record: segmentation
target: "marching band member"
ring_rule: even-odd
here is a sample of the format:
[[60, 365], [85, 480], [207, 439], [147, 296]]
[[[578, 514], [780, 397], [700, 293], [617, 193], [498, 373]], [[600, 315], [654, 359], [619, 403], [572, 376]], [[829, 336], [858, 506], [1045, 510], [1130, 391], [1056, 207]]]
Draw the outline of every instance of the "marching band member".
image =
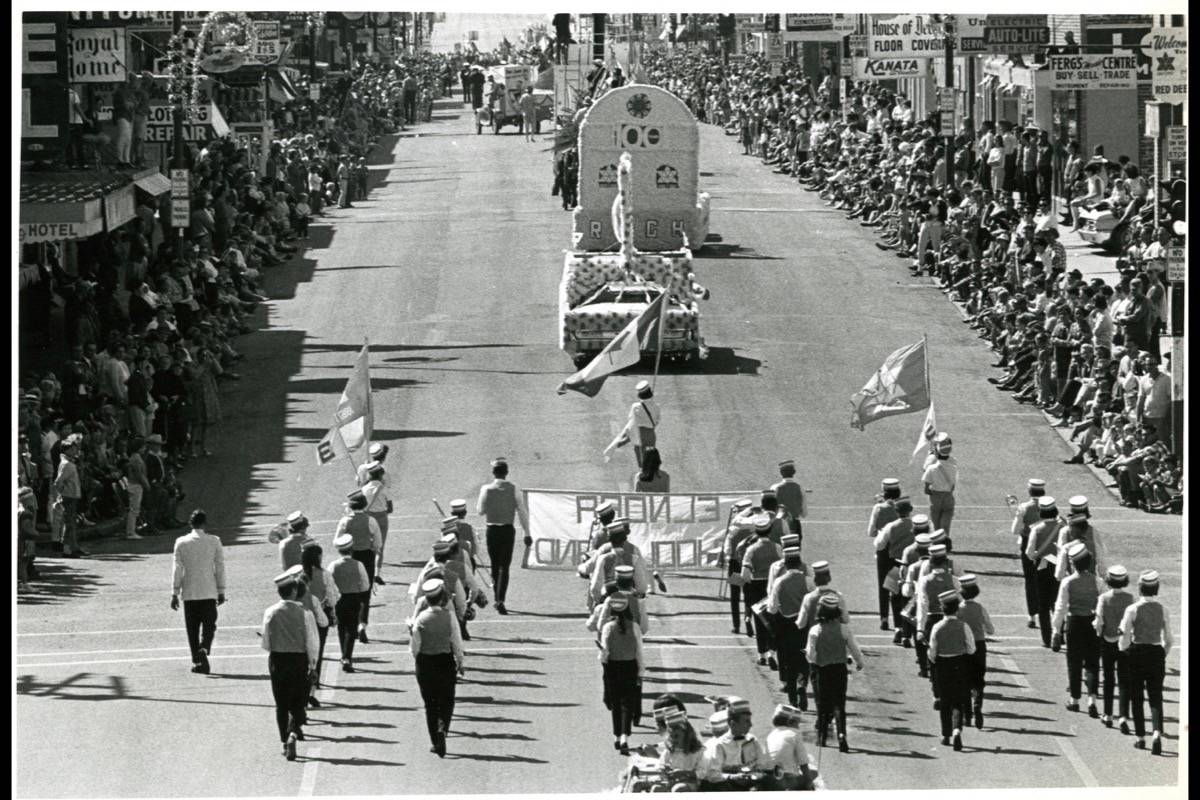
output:
[[983, 728], [983, 715], [982, 710], [984, 689], [986, 684], [987, 658], [986, 636], [994, 635], [995, 630], [986, 608], [976, 600], [980, 591], [977, 576], [967, 573], [960, 578], [961, 592], [963, 599], [956, 616], [970, 627], [975, 647], [970, 657], [970, 671], [969, 680], [974, 716], [974, 724], [977, 729]]
[[815, 624], [808, 632], [806, 654], [812, 673], [817, 711], [817, 731], [819, 747], [826, 746], [830, 721], [836, 722], [839, 751], [849, 752], [846, 736], [846, 717], [845, 708], [848, 676], [847, 657], [852, 657], [858, 671], [862, 671], [864, 664], [862, 654], [848, 625], [844, 623], [845, 612], [836, 593], [830, 592], [821, 596]]
[[1145, 728], [1143, 696], [1147, 696], [1151, 711], [1152, 723], [1152, 753], [1159, 756], [1162, 752], [1163, 712], [1163, 682], [1165, 675], [1165, 659], [1173, 644], [1167, 610], [1157, 599], [1160, 585], [1158, 571], [1143, 571], [1139, 577], [1139, 600], [1127, 608], [1120, 626], [1120, 648], [1127, 653], [1130, 677], [1132, 706], [1136, 739], [1134, 746], [1138, 749], [1145, 749]]
[[[379, 555], [382, 549], [382, 541], [380, 529], [376, 521], [365, 512], [369, 502], [361, 490], [355, 490], [349, 494], [345, 514], [338, 523], [334, 539], [344, 533], [349, 534], [352, 539], [352, 557], [363, 565], [368, 577], [368, 584], [372, 583]], [[358, 641], [365, 644], [369, 643], [367, 632], [370, 608], [370, 585], [365, 602], [362, 603], [358, 628]]]
[[604, 703], [611, 713], [614, 747], [623, 755], [629, 755], [628, 738], [632, 732], [633, 720], [637, 713], [645, 667], [642, 645], [642, 633], [629, 608], [627, 598], [619, 593], [610, 598], [608, 604], [613, 616], [600, 631], [600, 651], [599, 658], [603, 665]]
[[301, 726], [305, 718], [305, 705], [312, 676], [315, 671], [318, 651], [318, 635], [315, 620], [300, 602], [305, 592], [302, 568], [297, 565], [274, 578], [280, 601], [268, 608], [263, 616], [261, 645], [269, 654], [268, 663], [277, 725], [284, 755], [290, 762], [296, 759], [296, 741], [303, 738]]
[[775, 621], [775, 639], [778, 652], [779, 674], [790, 705], [799, 705], [801, 710], [807, 710], [808, 665], [805, 656], [806, 639], [795, 623], [808, 591], [806, 575], [798, 546], [784, 547], [783, 558], [778, 564], [783, 565], [785, 571], [772, 582], [766, 608]]
[[360, 488], [367, 501], [365, 512], [379, 526], [380, 540], [373, 579], [375, 584], [384, 585], [384, 581], [381, 575], [383, 564], [383, 555], [388, 535], [389, 525], [388, 515], [393, 512], [393, 503], [388, 490], [383, 464], [379, 461], [372, 461], [364, 465], [369, 480]]
[[282, 569], [286, 571], [292, 567], [301, 563], [302, 551], [305, 545], [312, 541], [306, 533], [310, 523], [301, 511], [295, 511], [287, 517], [286, 526], [287, 536], [280, 541], [279, 548]]
[[[880, 630], [888, 631], [888, 611], [890, 606], [896, 629], [893, 642], [899, 644], [902, 638], [900, 610], [903, 606], [892, 601], [893, 594], [885, 586], [888, 576], [895, 567], [896, 561], [902, 557], [906, 548], [912, 543], [915, 535], [910, 515], [913, 509], [911, 502], [907, 497], [898, 497], [886, 506], [887, 511], [881, 513], [883, 517], [893, 516], [893, 520], [882, 526], [874, 537], [879, 599]], [[880, 515], [873, 511], [871, 523], [875, 525]]]
[[409, 646], [415, 659], [416, 676], [425, 709], [427, 727], [431, 742], [431, 751], [444, 758], [446, 752], [446, 739], [453, 716], [457, 680], [463, 673], [464, 655], [459, 630], [447, 608], [449, 595], [442, 580], [432, 578], [420, 586], [421, 595], [428, 605], [414, 618]]
[[795, 462], [791, 459], [779, 462], [779, 472], [782, 479], [770, 487], [777, 497], [779, 505], [788, 513], [789, 533], [798, 536], [802, 536], [802, 526], [800, 520], [807, 515], [807, 505], [804, 490], [795, 479], [796, 469]]
[[970, 626], [957, 617], [962, 597], [955, 588], [938, 593], [937, 599], [941, 605], [941, 619], [930, 629], [928, 658], [933, 669], [935, 684], [935, 694], [939, 699], [937, 705], [940, 716], [943, 745], [952, 745], [955, 751], [962, 751], [962, 731], [971, 706], [970, 669], [970, 657], [975, 651], [975, 638]]
[[1124, 566], [1114, 565], [1106, 572], [1106, 583], [1109, 589], [1099, 596], [1096, 611], [1096, 630], [1100, 639], [1102, 672], [1104, 684], [1102, 720], [1107, 727], [1113, 727], [1113, 696], [1115, 687], [1119, 698], [1118, 712], [1120, 729], [1123, 734], [1129, 734], [1128, 724], [1130, 695], [1128, 661], [1128, 655], [1119, 648], [1120, 624], [1128, 607], [1133, 604], [1134, 599], [1127, 589], [1129, 581], [1128, 572]]
[[[1039, 501], [1045, 494], [1045, 481], [1038, 478], [1030, 478], [1027, 482], [1029, 499], [1016, 506], [1012, 526], [1012, 534], [1017, 537], [1024, 582], [1025, 603], [1028, 617], [1027, 624], [1028, 628], [1037, 628], [1035, 618], [1038, 614], [1037, 565], [1026, 556], [1031, 529], [1040, 520]], [[1010, 503], [1015, 503], [1015, 497], [1010, 496]]]
[[1025, 552], [1027, 558], [1035, 564], [1038, 601], [1038, 625], [1044, 647], [1050, 648], [1052, 639], [1051, 615], [1058, 588], [1055, 576], [1055, 570], [1058, 560], [1054, 552], [1059, 527], [1063, 524], [1053, 497], [1044, 496], [1038, 499], [1039, 522], [1031, 528], [1028, 542]]
[[1100, 645], [1095, 629], [1095, 610], [1098, 604], [1100, 592], [1099, 582], [1093, 571], [1093, 556], [1081, 542], [1072, 542], [1066, 549], [1064, 556], [1072, 562], [1074, 573], [1060, 583], [1052, 619], [1052, 649], [1057, 652], [1065, 639], [1067, 646], [1067, 665], [1069, 693], [1066, 709], [1078, 712], [1081, 692], [1081, 673], [1085, 673], [1088, 695], [1088, 714], [1097, 719], [1100, 715], [1095, 703], [1098, 688], [1100, 659]]
[[768, 624], [764, 624], [764, 616], [756, 611], [758, 604], [766, 600], [768, 578], [772, 565], [782, 558], [782, 554], [777, 544], [769, 538], [778, 519], [764, 513], [755, 520], [754, 538], [746, 549], [742, 561], [743, 592], [746, 604], [754, 613], [756, 622], [753, 626], [753, 633], [759, 655], [759, 665], [769, 665], [771, 669], [777, 669], [773, 638]]
[[363, 605], [369, 603], [371, 584], [364, 565], [353, 555], [354, 539], [350, 533], [343, 533], [335, 536], [333, 544], [340, 556], [328, 568], [337, 597], [334, 604], [341, 657], [342, 671], [353, 672], [352, 659]]

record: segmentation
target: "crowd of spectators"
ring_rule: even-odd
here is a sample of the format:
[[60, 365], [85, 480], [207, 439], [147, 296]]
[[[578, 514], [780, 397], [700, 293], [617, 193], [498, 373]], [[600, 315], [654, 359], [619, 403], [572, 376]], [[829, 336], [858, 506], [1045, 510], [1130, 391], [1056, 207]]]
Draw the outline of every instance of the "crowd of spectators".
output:
[[913, 275], [928, 275], [967, 312], [969, 324], [993, 346], [1002, 375], [988, 380], [1020, 402], [1040, 406], [1070, 431], [1079, 451], [1068, 463], [1091, 462], [1110, 473], [1125, 505], [1181, 514], [1183, 489], [1178, 453], [1171, 453], [1172, 380], [1160, 361], [1159, 338], [1166, 323], [1166, 251], [1172, 232], [1147, 226], [1138, 228], [1138, 242], [1116, 262], [1122, 277], [1113, 285], [1070, 268], [1058, 227], [1076, 224], [1080, 208], [1108, 200], [1120, 215], [1135, 215], [1152, 188], [1125, 156], [1110, 163], [1099, 149], [1085, 162], [1078, 142], [1071, 142], [1059, 177], [1048, 132], [1004, 122], [984, 124], [978, 133], [963, 130], [955, 137], [953, 181], [948, 181], [939, 115], [917, 116], [910, 101], [872, 81], [853, 84], [842, 108], [834, 104], [834, 82], [828, 73], [814, 83], [797, 64], [785, 63], [776, 75], [764, 59], [752, 55], [735, 65], [724, 65], [717, 55], [685, 50], [643, 56], [644, 79], [681, 96], [699, 120], [718, 125], [739, 141], [745, 154], [790, 177], [879, 236], [876, 246], [904, 259]]
[[[243, 141], [224, 137], [188, 154], [193, 191], [190, 224], [179, 243], [172, 229], [169, 192], [156, 203], [144, 195], [131, 222], [80, 247], [74, 273], [65, 269], [56, 245], [47, 245], [45, 260], [25, 282], [20, 297], [23, 340], [51, 352], [62, 349], [63, 363], [51, 369], [22, 370], [19, 376], [18, 449], [18, 558], [21, 589], [37, 574], [31, 556], [38, 531], [49, 531], [53, 549], [70, 558], [88, 554], [78, 543], [79, 528], [124, 520], [124, 536], [133, 539], [181, 526], [174, 509], [185, 494], [178, 474], [190, 459], [211, 456], [206, 432], [222, 419], [220, 384], [238, 380], [239, 338], [253, 331], [253, 311], [266, 300], [261, 288], [264, 271], [288, 261], [304, 246], [309, 219], [334, 202], [344, 208], [367, 191], [365, 156], [380, 135], [393, 129], [406, 110], [406, 76], [396, 68], [363, 65], [337, 86], [325, 88], [323, 107], [336, 124], [312, 131], [301, 117], [272, 144], [262, 170]], [[426, 57], [413, 61], [428, 66], [418, 86], [434, 93], [441, 65]], [[51, 317], [61, 307], [63, 341], [59, 342]]]

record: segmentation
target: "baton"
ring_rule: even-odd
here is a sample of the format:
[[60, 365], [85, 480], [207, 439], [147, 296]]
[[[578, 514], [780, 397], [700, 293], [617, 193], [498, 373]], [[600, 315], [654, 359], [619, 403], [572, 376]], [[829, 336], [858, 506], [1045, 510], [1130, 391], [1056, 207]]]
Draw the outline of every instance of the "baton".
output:
[[432, 501], [442, 518], [444, 518], [447, 516], [440, 505], [440, 504], [435, 497]]

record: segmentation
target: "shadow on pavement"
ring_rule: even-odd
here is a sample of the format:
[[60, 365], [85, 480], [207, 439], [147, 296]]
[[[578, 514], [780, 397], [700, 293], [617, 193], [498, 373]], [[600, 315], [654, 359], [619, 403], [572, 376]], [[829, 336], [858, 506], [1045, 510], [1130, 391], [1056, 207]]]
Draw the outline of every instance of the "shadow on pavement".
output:
[[696, 667], [656, 667], [650, 666], [645, 668], [647, 672], [658, 673], [678, 673], [701, 674], [711, 674], [711, 671]]
[[701, 261], [710, 259], [717, 260], [757, 260], [761, 261], [778, 260], [786, 260], [782, 257], [762, 255], [751, 248], [745, 248], [736, 244], [726, 244], [710, 242], [707, 239], [702, 248], [694, 256], [696, 260]]
[[[74, 566], [78, 564], [86, 564], [90, 559], [68, 559], [39, 557], [36, 562], [38, 578], [30, 583], [31, 590], [17, 595], [17, 606], [57, 605], [78, 598], [90, 597], [98, 592], [101, 587], [111, 586], [96, 573]], [[119, 560], [142, 559], [142, 555], [127, 555]], [[88, 544], [94, 549], [103, 545], [98, 541]], [[121, 545], [128, 546], [129, 542], [122, 541]]]
[[[372, 354], [432, 350], [465, 350], [527, 347], [528, 345], [509, 343], [478, 343], [470, 344], [418, 345], [414, 344], [388, 345], [372, 344], [370, 348]], [[361, 343], [355, 344], [314, 344], [305, 344], [305, 350], [309, 352], [348, 352], [357, 353], [362, 347]]]
[[[505, 724], [532, 724], [530, 720], [491, 716], [479, 716], [465, 715], [456, 713], [454, 716], [454, 721], [466, 721]], [[456, 699], [461, 701], [461, 698]]]
[[890, 757], [926, 760], [932, 760], [937, 757], [913, 750], [874, 750], [853, 745], [850, 745], [850, 752]]
[[464, 704], [529, 707], [546, 708], [566, 708], [579, 707], [579, 703], [545, 702], [541, 702], [503, 698], [497, 698], [489, 696], [460, 696], [456, 698], [456, 702]]
[[406, 766], [404, 763], [372, 759], [358, 758], [343, 758], [311, 757], [299, 755], [296, 760], [298, 763], [309, 762], [316, 762], [344, 766], [386, 766], [401, 767]]
[[461, 754], [447, 753], [446, 759], [455, 759], [472, 760], [490, 762], [503, 762], [537, 764], [547, 764], [551, 762], [543, 760], [524, 756], [510, 755], [505, 756], [499, 755], [471, 754]]
[[546, 673], [536, 670], [512, 669], [486, 668], [471, 666], [471, 673], [492, 673], [505, 674], [528, 675], [543, 675]]
[[[664, 359], [660, 366], [659, 373], [666, 375], [757, 375], [762, 362], [760, 360], [738, 355], [733, 348], [714, 346], [709, 348], [709, 355], [707, 359], [693, 363], [674, 362]], [[621, 371], [619, 374], [630, 375], [651, 375], [654, 370], [654, 355], [643, 356], [641, 361], [636, 365]]]
[[990, 558], [1010, 560], [1015, 560], [1019, 558], [1018, 554], [1002, 552], [977, 551], [959, 550], [955, 550], [953, 555], [958, 556], [969, 557]]
[[[374, 429], [372, 436], [372, 442], [386, 442], [397, 440], [415, 438], [446, 438], [463, 436], [466, 432], [458, 431], [426, 430], [410, 429], [384, 429]], [[286, 427], [285, 432], [286, 436], [305, 441], [318, 442], [329, 430], [324, 428]], [[343, 387], [345, 382], [340, 382]]]
[[517, 733], [503, 733], [483, 734], [472, 732], [451, 732], [452, 736], [475, 739], [529, 741], [527, 742], [539, 741], [537, 738]]

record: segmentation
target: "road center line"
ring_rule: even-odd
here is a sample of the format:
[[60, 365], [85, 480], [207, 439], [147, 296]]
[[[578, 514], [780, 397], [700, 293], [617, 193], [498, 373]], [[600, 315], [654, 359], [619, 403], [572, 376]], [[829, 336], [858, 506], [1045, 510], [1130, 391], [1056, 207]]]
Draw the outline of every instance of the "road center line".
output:
[[[321, 745], [319, 744], [310, 751], [306, 751], [304, 756], [308, 759], [305, 764], [299, 789], [297, 793], [297, 797], [311, 797], [314, 793], [318, 770], [320, 765]], [[333, 668], [331, 676], [327, 683], [323, 681], [318, 699], [325, 707], [333, 703], [334, 699], [332, 691], [337, 685], [341, 669]], [[332, 659], [328, 659], [326, 663], [321, 664], [323, 668], [328, 664], [332, 664]]]

